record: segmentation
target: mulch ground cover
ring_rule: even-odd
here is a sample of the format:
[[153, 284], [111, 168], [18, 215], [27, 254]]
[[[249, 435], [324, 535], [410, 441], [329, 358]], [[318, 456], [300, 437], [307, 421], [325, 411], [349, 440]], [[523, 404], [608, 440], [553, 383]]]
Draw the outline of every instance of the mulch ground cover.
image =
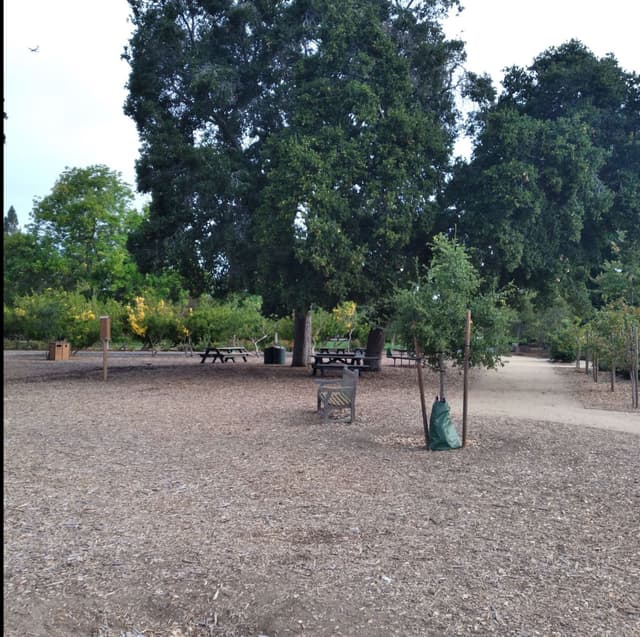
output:
[[[458, 451], [426, 451], [415, 369], [385, 367], [381, 373], [363, 375], [358, 386], [356, 422], [323, 424], [315, 411], [316, 386], [307, 369], [249, 363], [201, 364], [196, 356], [112, 356], [106, 383], [99, 355], [74, 357], [71, 361], [45, 361], [35, 353], [4, 352], [4, 632], [6, 636], [186, 637], [381, 636], [560, 635], [631, 637], [640, 635], [640, 436], [529, 420], [474, 418], [469, 424], [467, 447]], [[460, 424], [462, 379], [456, 372], [449, 374], [449, 395], [454, 421]], [[437, 393], [437, 377], [425, 369], [428, 397]]]

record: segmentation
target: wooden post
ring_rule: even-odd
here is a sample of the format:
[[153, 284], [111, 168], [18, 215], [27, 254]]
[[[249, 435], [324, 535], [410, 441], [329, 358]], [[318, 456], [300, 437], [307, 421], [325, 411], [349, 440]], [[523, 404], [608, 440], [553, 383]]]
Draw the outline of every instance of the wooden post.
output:
[[428, 419], [426, 409], [422, 371], [422, 358], [415, 331], [414, 332], [414, 347], [417, 360], [416, 361], [416, 366], [417, 370], [422, 414], [425, 439], [425, 445], [428, 450], [429, 446], [429, 430]]
[[639, 379], [639, 351], [638, 328], [637, 326], [633, 326], [632, 333], [632, 362], [631, 366], [632, 386], [631, 384], [632, 392], [632, 408], [639, 408], [639, 395], [638, 391]]
[[445, 364], [444, 353], [440, 352], [438, 355], [439, 371], [439, 398], [443, 403], [446, 399], [445, 392], [445, 375], [446, 371]]
[[108, 355], [109, 341], [111, 337], [111, 330], [110, 317], [106, 316], [100, 316], [100, 335], [103, 347], [103, 380], [107, 382], [108, 376]]
[[463, 388], [463, 411], [462, 434], [462, 447], [464, 448], [466, 444], [467, 418], [468, 410], [468, 374], [470, 358], [471, 326], [471, 314], [470, 310], [467, 310], [465, 333], [464, 365]]

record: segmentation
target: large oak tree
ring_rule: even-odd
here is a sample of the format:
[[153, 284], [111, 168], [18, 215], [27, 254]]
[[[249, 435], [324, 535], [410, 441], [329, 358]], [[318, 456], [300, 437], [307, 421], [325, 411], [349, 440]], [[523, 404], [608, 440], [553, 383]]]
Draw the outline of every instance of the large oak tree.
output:
[[263, 295], [266, 311], [295, 311], [301, 321], [312, 304], [329, 307], [348, 297], [356, 300], [380, 294], [407, 271], [407, 264], [426, 244], [437, 210], [435, 202], [444, 182], [455, 132], [455, 112], [450, 86], [453, 69], [463, 57], [462, 42], [446, 42], [439, 22], [457, 0], [394, 1], [388, 0], [257, 0], [242, 2], [227, 0], [130, 0], [135, 31], [125, 56], [131, 65], [126, 112], [135, 120], [142, 144], [137, 187], [152, 196], [150, 218], [128, 243], [143, 270], [173, 265], [189, 278], [194, 292], [250, 289]]

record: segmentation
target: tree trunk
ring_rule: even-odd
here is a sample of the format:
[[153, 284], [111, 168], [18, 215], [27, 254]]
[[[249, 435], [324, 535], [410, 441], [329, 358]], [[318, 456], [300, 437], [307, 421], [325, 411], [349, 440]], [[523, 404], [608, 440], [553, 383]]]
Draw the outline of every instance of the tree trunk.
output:
[[588, 375], [589, 373], [590, 353], [588, 349], [585, 355], [585, 374]]
[[311, 352], [311, 310], [296, 310], [294, 316], [294, 343], [292, 357], [292, 367], [303, 367], [307, 366]]
[[446, 400], [445, 395], [445, 360], [444, 353], [440, 352], [438, 356], [439, 366], [439, 371], [440, 389], [439, 398], [442, 402]]
[[516, 340], [514, 349], [514, 353], [516, 354], [520, 354], [520, 343], [522, 336], [522, 323], [519, 323], [517, 326]]
[[615, 359], [612, 358], [611, 363], [611, 372], [610, 387], [611, 393], [615, 391], [616, 369], [616, 364]]
[[383, 328], [378, 327], [373, 327], [369, 333], [367, 341], [367, 345], [365, 353], [365, 360], [371, 367], [372, 371], [381, 371], [382, 359], [382, 355], [384, 351], [385, 339]]
[[429, 449], [429, 427], [424, 390], [424, 386], [422, 374], [422, 359], [419, 345], [414, 333], [414, 349], [417, 357], [416, 366], [418, 377], [419, 392], [420, 394], [424, 433], [425, 437], [425, 447]]

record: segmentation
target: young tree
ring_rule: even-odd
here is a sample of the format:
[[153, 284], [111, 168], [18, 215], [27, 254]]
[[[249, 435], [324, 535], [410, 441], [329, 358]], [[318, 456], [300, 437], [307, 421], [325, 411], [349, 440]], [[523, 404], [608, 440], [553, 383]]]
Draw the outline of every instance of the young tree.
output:
[[481, 279], [464, 247], [459, 242], [437, 234], [432, 245], [433, 257], [425, 276], [419, 273], [411, 288], [398, 290], [395, 297], [396, 313], [392, 323], [392, 329], [403, 343], [412, 349], [415, 344], [432, 366], [440, 370], [440, 399], [445, 398], [445, 360], [450, 359], [461, 365], [464, 355], [466, 309], [471, 309], [473, 324], [470, 358], [470, 364], [495, 367], [509, 346], [509, 328], [514, 316], [496, 292], [481, 293]]

